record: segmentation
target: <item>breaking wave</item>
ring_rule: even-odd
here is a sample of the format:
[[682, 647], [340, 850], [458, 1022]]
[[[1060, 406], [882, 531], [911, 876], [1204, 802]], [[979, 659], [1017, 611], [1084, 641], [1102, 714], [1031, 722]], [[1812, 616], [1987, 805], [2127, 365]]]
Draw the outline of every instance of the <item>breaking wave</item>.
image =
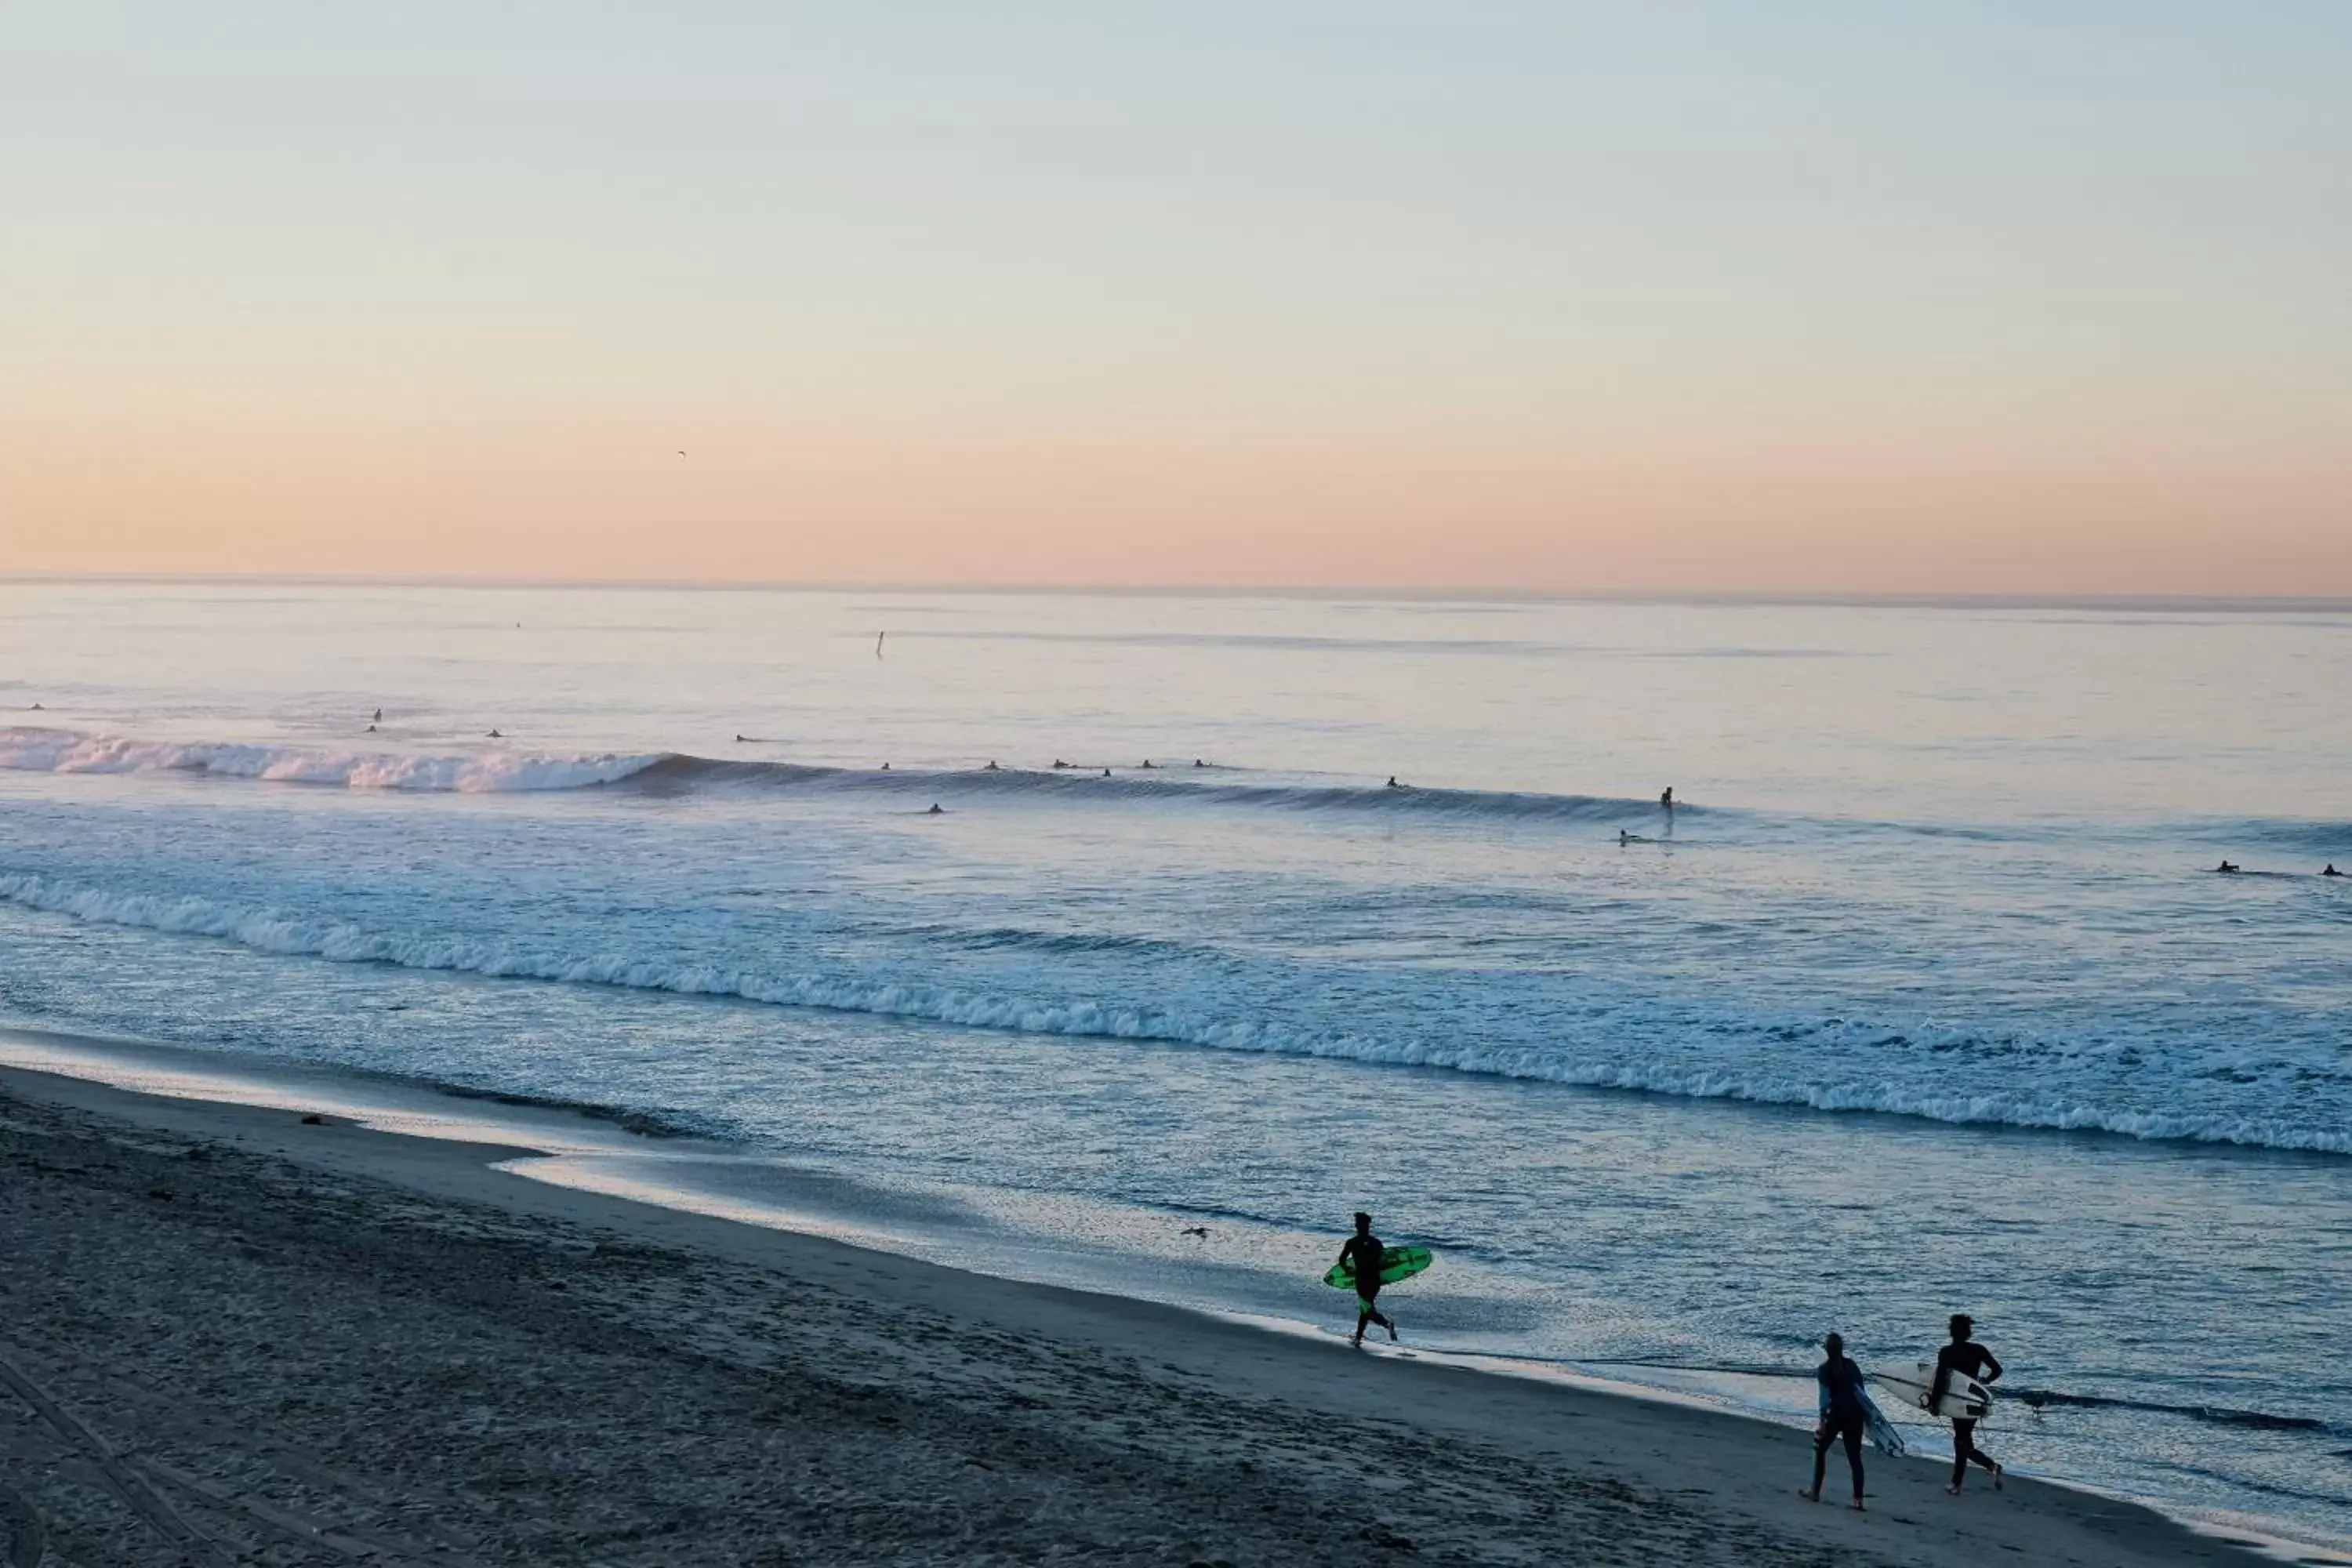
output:
[[662, 760], [660, 753], [544, 755], [502, 751], [445, 754], [348, 752], [263, 743], [156, 742], [18, 727], [0, 731], [0, 771], [112, 774], [163, 773], [361, 789], [457, 793], [549, 791], [612, 784], [643, 772]]

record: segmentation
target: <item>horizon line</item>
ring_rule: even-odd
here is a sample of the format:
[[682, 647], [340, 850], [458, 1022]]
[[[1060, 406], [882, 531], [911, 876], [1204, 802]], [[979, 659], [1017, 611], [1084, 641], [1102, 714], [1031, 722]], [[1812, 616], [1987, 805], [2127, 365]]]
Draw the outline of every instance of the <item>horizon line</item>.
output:
[[850, 594], [889, 592], [981, 595], [1202, 598], [1361, 599], [1404, 602], [1655, 604], [1918, 608], [2018, 608], [2094, 607], [2124, 611], [2202, 610], [2243, 613], [2352, 613], [2352, 595], [2175, 594], [2044, 591], [1949, 591], [1835, 589], [1510, 588], [1489, 585], [1064, 583], [930, 583], [910, 580], [801, 581], [638, 577], [568, 577], [530, 575], [229, 572], [206, 573], [0, 570], [0, 585], [129, 584], [205, 586], [345, 587]]

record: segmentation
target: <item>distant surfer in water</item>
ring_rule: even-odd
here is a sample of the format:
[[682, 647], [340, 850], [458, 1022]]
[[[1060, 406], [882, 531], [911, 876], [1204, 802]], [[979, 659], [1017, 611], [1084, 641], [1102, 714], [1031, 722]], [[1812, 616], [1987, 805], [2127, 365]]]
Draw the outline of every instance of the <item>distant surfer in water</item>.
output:
[[1813, 1436], [1815, 1454], [1811, 1486], [1799, 1494], [1813, 1501], [1821, 1500], [1829, 1449], [1842, 1438], [1852, 1475], [1853, 1510], [1864, 1510], [1864, 1470], [1862, 1456], [1862, 1439], [1874, 1410], [1866, 1394], [1864, 1374], [1856, 1363], [1844, 1354], [1842, 1335], [1832, 1331], [1823, 1342], [1825, 1359], [1817, 1369], [1819, 1421]]
[[2218, 874], [2236, 874], [2240, 872], [2241, 868], [2239, 865], [2230, 862], [2225, 858], [2220, 862], [2215, 869]]
[[1675, 808], [1674, 793], [1672, 786], [1668, 786], [1662, 794], [1660, 797], [1660, 806], [1670, 813]]
[[2326, 867], [2320, 875], [2326, 878], [2336, 878], [2344, 875], [2330, 862]]
[[984, 771], [1000, 771], [998, 763], [992, 759], [986, 765]]
[[935, 802], [928, 810], [926, 815], [944, 815], [943, 807]]
[[1398, 1338], [1395, 1324], [1375, 1308], [1386, 1248], [1381, 1240], [1370, 1232], [1371, 1215], [1359, 1211], [1353, 1215], [1356, 1232], [1342, 1247], [1339, 1263], [1352, 1272], [1359, 1302], [1359, 1321], [1351, 1339], [1351, 1346], [1360, 1349], [1367, 1324], [1377, 1323], [1387, 1331], [1392, 1342]]
[[1389, 775], [1384, 787], [1391, 790], [1395, 790], [1403, 788], [1395, 775]]
[[[1933, 1412], [1955, 1373], [1972, 1377], [1988, 1385], [2000, 1378], [2002, 1369], [1991, 1352], [1972, 1341], [1973, 1321], [1967, 1314], [1955, 1314], [1949, 1321], [1950, 1342], [1938, 1352], [1936, 1375], [1927, 1407]], [[1957, 1416], [1952, 1421], [1954, 1435], [1954, 1468], [1948, 1492], [1955, 1496], [1961, 1494], [1968, 1464], [1972, 1460], [1990, 1472], [1996, 1490], [2002, 1488], [2002, 1468], [1972, 1442], [1976, 1419]]]

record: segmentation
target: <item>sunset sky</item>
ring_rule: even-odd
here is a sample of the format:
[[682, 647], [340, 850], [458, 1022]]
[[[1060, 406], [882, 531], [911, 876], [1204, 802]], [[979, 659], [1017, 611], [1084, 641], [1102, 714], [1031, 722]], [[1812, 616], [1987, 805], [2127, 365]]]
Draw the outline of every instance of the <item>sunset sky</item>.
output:
[[1629, 589], [2352, 594], [2352, 5], [2338, 0], [1968, 4], [120, 4], [0, 9], [0, 571]]

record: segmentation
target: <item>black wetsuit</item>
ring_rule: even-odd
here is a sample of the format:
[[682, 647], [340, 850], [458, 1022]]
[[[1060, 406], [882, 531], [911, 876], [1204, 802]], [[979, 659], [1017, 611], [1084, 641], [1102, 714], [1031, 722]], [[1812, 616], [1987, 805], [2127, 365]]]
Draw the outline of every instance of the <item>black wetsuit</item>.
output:
[[1341, 1258], [1352, 1264], [1355, 1288], [1364, 1311], [1370, 1312], [1380, 1289], [1385, 1247], [1379, 1238], [1368, 1233], [1350, 1237], [1343, 1246]]
[[[2000, 1374], [2000, 1363], [1990, 1352], [1974, 1342], [1948, 1343], [1938, 1352], [1935, 1395], [1947, 1392], [1955, 1373], [1988, 1382]], [[1957, 1489], [1962, 1484], [1968, 1463], [1971, 1460], [1998, 1476], [2000, 1466], [1973, 1444], [1974, 1418], [1954, 1417], [1953, 1421], [1954, 1439], [1954, 1465], [1950, 1485]]]
[[1852, 1475], [1854, 1499], [1860, 1502], [1864, 1495], [1864, 1474], [1862, 1455], [1862, 1441], [1866, 1424], [1863, 1373], [1853, 1360], [1842, 1354], [1823, 1362], [1817, 1370], [1817, 1379], [1827, 1395], [1829, 1408], [1816, 1432], [1812, 1494], [1818, 1498], [1822, 1486], [1830, 1447], [1843, 1438]]

